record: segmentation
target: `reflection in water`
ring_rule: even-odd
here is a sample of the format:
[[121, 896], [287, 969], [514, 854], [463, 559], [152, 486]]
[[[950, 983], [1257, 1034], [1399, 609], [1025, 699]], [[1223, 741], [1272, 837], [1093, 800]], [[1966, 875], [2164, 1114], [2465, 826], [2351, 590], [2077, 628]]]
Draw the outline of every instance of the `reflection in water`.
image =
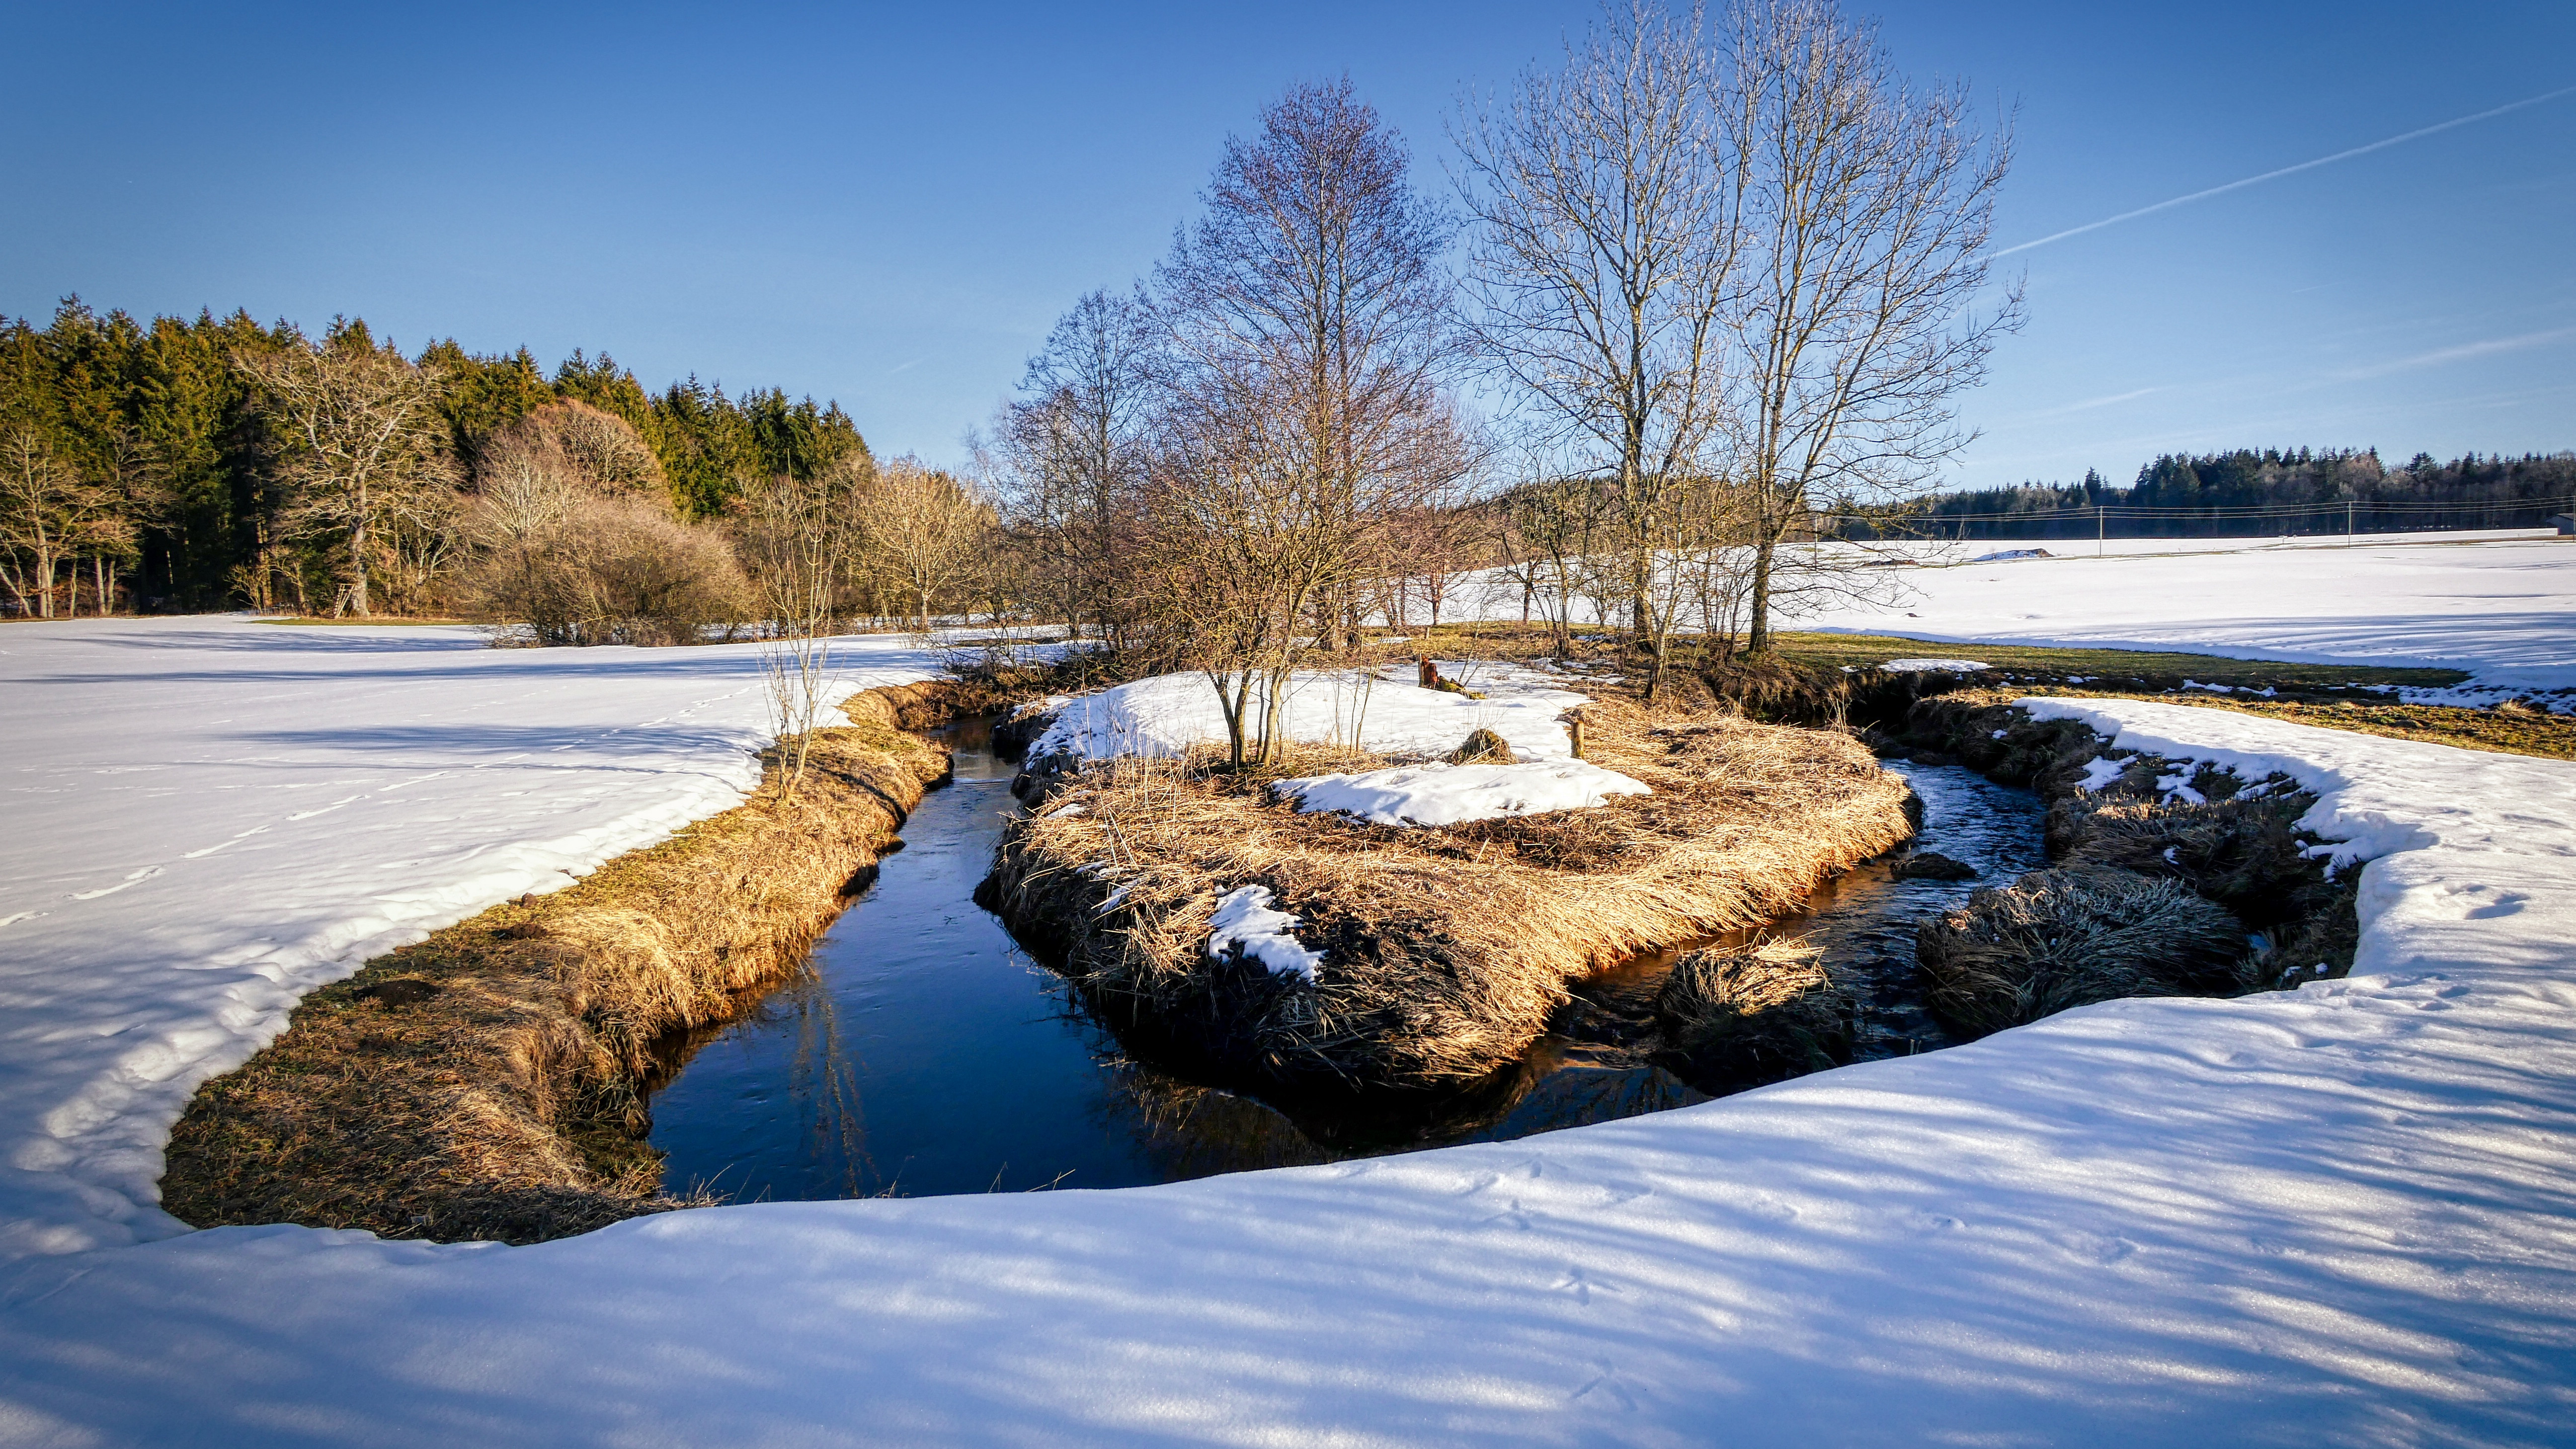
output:
[[[665, 1183], [676, 1191], [705, 1186], [740, 1201], [1128, 1186], [1521, 1136], [1708, 1100], [1649, 1060], [1660, 1045], [1651, 1008], [1672, 956], [1645, 957], [1587, 982], [1523, 1063], [1464, 1092], [1277, 1107], [1252, 1097], [1193, 1082], [1131, 1055], [1064, 982], [1022, 954], [996, 919], [971, 903], [1011, 806], [1008, 766], [991, 756], [982, 726], [953, 731], [957, 782], [926, 795], [874, 884], [819, 942], [806, 968], [742, 1019], [665, 1043], [671, 1073], [652, 1099], [652, 1144], [666, 1153]], [[1986, 882], [1898, 881], [1874, 864], [1827, 886], [1804, 913], [1771, 929], [1812, 938], [1865, 992], [1862, 1056], [1892, 1055], [1948, 1043], [1912, 989], [1912, 924]], [[1988, 882], [2040, 865], [2038, 802], [1964, 770], [1902, 765], [1929, 807], [1923, 845], [1977, 865]]]

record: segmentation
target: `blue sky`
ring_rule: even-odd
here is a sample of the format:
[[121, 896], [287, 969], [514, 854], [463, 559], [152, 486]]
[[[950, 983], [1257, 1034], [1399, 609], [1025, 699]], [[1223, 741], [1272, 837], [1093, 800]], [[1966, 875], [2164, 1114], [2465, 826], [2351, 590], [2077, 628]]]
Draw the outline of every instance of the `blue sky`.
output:
[[[1585, 23], [1587, 4], [1490, 0], [1422, 5], [651, 7], [12, 7], [10, 85], [0, 92], [0, 311], [44, 317], [63, 293], [140, 313], [246, 308], [315, 325], [358, 314], [409, 346], [450, 334], [473, 350], [610, 351], [652, 387], [684, 374], [840, 399], [878, 449], [954, 461], [1058, 311], [1088, 287], [1124, 284], [1158, 256], [1232, 130], [1289, 81], [1346, 72], [1413, 143], [1426, 185], [1442, 184], [1443, 122], [1466, 87], [1501, 81]], [[1982, 433], [1953, 471], [1961, 484], [2131, 474], [2154, 453], [2244, 445], [2377, 446], [2390, 456], [2576, 448], [2576, 93], [2499, 116], [2023, 251], [2031, 317], [1962, 412]], [[1867, 5], [1900, 64], [1919, 77], [1964, 77], [2017, 114], [2018, 157], [1999, 227], [2007, 245], [2575, 84], [2576, 7], [2561, 3], [2080, 6], [2004, 3]]]

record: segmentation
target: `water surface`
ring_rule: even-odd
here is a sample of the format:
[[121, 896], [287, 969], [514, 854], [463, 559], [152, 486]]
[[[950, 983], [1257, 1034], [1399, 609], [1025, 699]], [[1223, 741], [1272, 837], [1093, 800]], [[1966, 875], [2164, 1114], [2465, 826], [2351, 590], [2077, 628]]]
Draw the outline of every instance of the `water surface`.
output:
[[[1521, 1065], [1476, 1088], [1444, 1098], [1408, 1098], [1327, 1113], [1302, 1105], [1294, 1118], [1256, 1099], [1196, 1084], [1129, 1055], [1061, 980], [1029, 959], [998, 920], [971, 901], [1014, 805], [1006, 787], [1014, 768], [994, 757], [980, 723], [945, 733], [955, 757], [955, 782], [928, 792], [874, 882], [816, 944], [806, 968], [742, 1019], [667, 1044], [672, 1075], [651, 1097], [652, 1144], [666, 1153], [665, 1184], [677, 1192], [705, 1187], [742, 1201], [1130, 1186], [1470, 1141], [1501, 1140], [1708, 1100], [1654, 1062], [1653, 1000], [1674, 953], [1641, 959], [1586, 983]], [[1987, 884], [2041, 866], [2039, 802], [1962, 769], [1898, 763], [1928, 806], [1920, 844], [1979, 867], [1978, 882], [1896, 881], [1883, 863], [1866, 864], [1820, 890], [1805, 911], [1769, 929], [1819, 944], [1865, 997], [1860, 1056], [1898, 1055], [1951, 1044], [1911, 986], [1913, 925]]]

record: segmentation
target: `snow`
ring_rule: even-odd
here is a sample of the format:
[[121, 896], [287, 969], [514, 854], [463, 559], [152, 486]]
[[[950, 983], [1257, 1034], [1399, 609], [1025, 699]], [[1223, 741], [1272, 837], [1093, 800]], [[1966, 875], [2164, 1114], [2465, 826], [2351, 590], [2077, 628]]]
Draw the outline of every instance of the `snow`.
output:
[[2209, 541], [2113, 541], [2111, 553], [1904, 570], [1905, 595], [1889, 605], [1830, 607], [1796, 616], [1789, 627], [1974, 644], [2023, 644], [2177, 650], [2223, 656], [2371, 666], [2453, 668], [2476, 676], [2469, 692], [2402, 690], [2412, 702], [2481, 703], [2518, 691], [2576, 688], [2576, 543], [2533, 536], [2476, 542], [2412, 543], [2365, 541], [2352, 548], [2303, 545], [2208, 552]]
[[1283, 795], [1298, 799], [1299, 812], [1341, 812], [1381, 825], [1433, 826], [1592, 807], [1612, 796], [1650, 794], [1650, 787], [1627, 776], [1583, 761], [1569, 759], [1513, 764], [1429, 764], [1283, 780], [1272, 787]]
[[[1869, 600], [1784, 602], [1783, 628], [1893, 636], [1955, 645], [2008, 644], [2187, 651], [2221, 656], [2369, 666], [2459, 669], [2475, 677], [2460, 689], [2392, 689], [2410, 703], [2480, 705], [2532, 691], [2576, 690], [2576, 541], [2535, 530], [2364, 536], [2351, 548], [2341, 538], [2109, 540], [2098, 558], [2090, 541], [2049, 542], [2078, 551], [1992, 564], [1957, 562], [1963, 546], [1919, 543], [1902, 547], [1920, 566], [1879, 574]], [[1475, 595], [1482, 618], [1519, 619], [1520, 586], [1495, 573], [1480, 576]], [[1589, 608], [1577, 602], [1577, 622], [1590, 622]]]
[[[1410, 665], [1391, 669], [1372, 679], [1361, 671], [1299, 672], [1292, 676], [1285, 725], [1291, 739], [1328, 743], [1358, 740], [1366, 750], [1395, 755], [1445, 755], [1478, 729], [1490, 729], [1509, 743], [1518, 758], [1570, 757], [1572, 743], [1560, 716], [1589, 700], [1534, 670], [1444, 662], [1443, 676], [1457, 679], [1486, 699], [1418, 687]], [[1068, 701], [1053, 725], [1031, 746], [1031, 758], [1062, 751], [1097, 760], [1122, 755], [1176, 757], [1195, 744], [1225, 742], [1227, 735], [1215, 688], [1205, 674], [1184, 672], [1150, 677]]]
[[[1524, 1139], [1115, 1192], [764, 1203], [647, 1218], [529, 1249], [384, 1241], [294, 1227], [221, 1229], [21, 1260], [0, 1276], [0, 1438], [12, 1444], [2540, 1444], [2576, 1422], [2576, 766], [2138, 700], [2037, 701], [2033, 709], [2115, 732], [2120, 745], [2248, 777], [2286, 772], [2320, 797], [2305, 822], [2360, 868], [2360, 952], [2354, 975], [2240, 1000], [2131, 1000], [2074, 1011], [1958, 1049], [1863, 1064], [1694, 1107]], [[7, 846], [17, 867], [3, 911], [55, 913], [7, 927], [7, 1120], [13, 1130], [6, 1209], [15, 1252], [113, 1242], [84, 1192], [116, 1196], [126, 1178], [29, 1160], [39, 1121], [93, 1078], [188, 1022], [241, 1041], [192, 969], [241, 921], [290, 910], [263, 945], [392, 937], [384, 898], [445, 884], [451, 904], [404, 906], [416, 924], [473, 899], [456, 860], [477, 825], [486, 857], [538, 841], [569, 863], [595, 858], [623, 819], [703, 789], [703, 806], [739, 788], [738, 750], [757, 715], [713, 650], [486, 653], [430, 635], [273, 635], [241, 625], [13, 626], [0, 630], [0, 693], [17, 744]], [[171, 1091], [139, 1087], [72, 1140], [157, 1145]], [[295, 784], [384, 830], [331, 825], [323, 852], [285, 823]], [[334, 966], [278, 980], [217, 965], [203, 977], [284, 999]], [[154, 865], [164, 873], [88, 904], [65, 899]]]
[[1884, 672], [1980, 672], [1992, 667], [1984, 662], [1953, 658], [1909, 658], [1891, 659], [1878, 666]]
[[1254, 885], [1238, 888], [1221, 897], [1210, 919], [1211, 935], [1205, 952], [1212, 959], [1222, 959], [1231, 948], [1239, 947], [1245, 955], [1263, 964], [1272, 974], [1292, 976], [1312, 983], [1325, 955], [1298, 944], [1292, 932], [1302, 918], [1271, 908], [1272, 892], [1266, 887]]
[[[0, 1182], [0, 1258], [111, 1245], [183, 1230], [156, 1207], [162, 1142], [194, 1088], [275, 1038], [295, 1000], [384, 952], [523, 892], [551, 892], [608, 859], [737, 803], [756, 781], [769, 710], [755, 647], [494, 649], [466, 628], [307, 627], [215, 618], [10, 625], [0, 632], [0, 729], [13, 746], [5, 774], [9, 828], [0, 844]], [[889, 637], [843, 640], [840, 692], [936, 676], [934, 659]]]

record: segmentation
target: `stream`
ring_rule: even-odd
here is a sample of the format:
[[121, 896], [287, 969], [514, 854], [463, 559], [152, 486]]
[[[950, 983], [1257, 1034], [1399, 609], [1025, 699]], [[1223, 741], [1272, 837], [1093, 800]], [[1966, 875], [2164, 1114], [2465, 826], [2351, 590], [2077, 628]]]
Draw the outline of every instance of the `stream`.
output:
[[[1191, 1083], [1131, 1057], [1064, 981], [1023, 953], [1000, 922], [971, 901], [1014, 805], [1007, 786], [1016, 769], [991, 753], [988, 725], [978, 720], [933, 733], [954, 751], [954, 782], [925, 794], [875, 880], [819, 939], [803, 969], [739, 1019], [664, 1042], [649, 1143], [665, 1153], [664, 1186], [749, 1201], [1133, 1186], [1471, 1141], [1501, 1140], [1709, 1100], [1647, 1058], [1655, 1045], [1652, 1002], [1676, 952], [1639, 959], [1583, 984], [1522, 1064], [1463, 1094], [1371, 1112], [1289, 1116], [1256, 1099]], [[1961, 768], [1888, 761], [1923, 797], [1927, 818], [1916, 845], [1977, 866], [1976, 881], [1897, 880], [1886, 863], [1869, 862], [1821, 887], [1803, 911], [1766, 928], [1772, 937], [1806, 936], [1862, 993], [1861, 1060], [1953, 1045], [1912, 988], [1914, 923], [1960, 902], [1973, 890], [2043, 866], [2040, 802]]]

